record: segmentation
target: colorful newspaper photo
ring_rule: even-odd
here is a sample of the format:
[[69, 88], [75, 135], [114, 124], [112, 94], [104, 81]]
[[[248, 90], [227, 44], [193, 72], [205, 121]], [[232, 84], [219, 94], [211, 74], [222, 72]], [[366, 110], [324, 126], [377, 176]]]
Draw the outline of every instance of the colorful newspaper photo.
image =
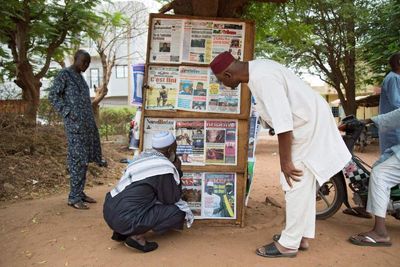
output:
[[201, 218], [202, 210], [202, 185], [204, 178], [204, 173], [188, 173], [184, 172], [181, 179], [182, 185], [182, 199], [187, 202], [196, 219]]
[[209, 83], [209, 87], [207, 99], [207, 107], [208, 105], [207, 111], [211, 112], [224, 113], [229, 113], [240, 114], [240, 101], [241, 87], [239, 86], [235, 88], [230, 88], [223, 85], [210, 70]]
[[213, 38], [212, 42], [213, 46], [212, 51], [212, 59], [216, 57], [219, 54], [225, 51], [229, 51], [236, 59], [240, 60], [244, 57], [242, 57], [245, 34], [245, 23], [221, 22], [214, 22], [213, 27]]
[[177, 96], [178, 92], [179, 68], [177, 67], [170, 67], [150, 66], [148, 70], [148, 87], [146, 90], [146, 104], [145, 106], [147, 110], [153, 109], [157, 110], [162, 109], [176, 109]]
[[206, 120], [206, 141], [205, 148], [206, 160], [206, 164], [227, 165], [236, 165], [237, 153], [237, 120], [226, 121], [228, 120]]
[[202, 199], [202, 218], [225, 219], [236, 219], [236, 173], [205, 173], [204, 177]]
[[205, 124], [204, 120], [191, 120], [177, 120], [175, 133], [177, 145], [177, 155], [181, 160], [183, 165], [205, 165], [204, 144]]
[[206, 111], [207, 98], [208, 80], [208, 68], [200, 67], [193, 67], [181, 66], [179, 69], [179, 75], [180, 79], [179, 88], [177, 108], [179, 109], [193, 111]]

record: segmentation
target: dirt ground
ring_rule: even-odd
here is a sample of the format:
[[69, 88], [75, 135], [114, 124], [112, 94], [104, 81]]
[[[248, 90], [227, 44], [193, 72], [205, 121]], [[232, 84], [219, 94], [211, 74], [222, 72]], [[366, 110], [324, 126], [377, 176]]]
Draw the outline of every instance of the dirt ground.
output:
[[[369, 229], [374, 221], [349, 216], [339, 212], [327, 221], [317, 221], [316, 239], [312, 241], [310, 251], [300, 252], [295, 259], [269, 259], [256, 256], [255, 248], [270, 242], [272, 235], [280, 231], [284, 221], [284, 209], [265, 204], [265, 196], [272, 197], [284, 207], [283, 193], [280, 189], [278, 176], [279, 166], [276, 140], [263, 135], [257, 146], [257, 160], [254, 183], [249, 204], [246, 210], [245, 228], [233, 227], [213, 227], [194, 225], [191, 229], [180, 232], [172, 232], [162, 236], [149, 236], [149, 239], [159, 242], [159, 250], [145, 254], [131, 250], [110, 239], [111, 231], [102, 219], [102, 204], [105, 193], [111, 189], [111, 183], [87, 189], [88, 193], [99, 200], [99, 204], [92, 204], [89, 211], [74, 210], [66, 205], [66, 193], [60, 194], [43, 199], [20, 201], [16, 203], [4, 202], [0, 204], [0, 231], [2, 239], [0, 246], [0, 266], [174, 266], [346, 266], [400, 266], [400, 222], [389, 216], [387, 223], [394, 245], [389, 248], [356, 247], [345, 240], [352, 234]], [[377, 155], [377, 145], [367, 147], [367, 151], [360, 156], [370, 163]]]

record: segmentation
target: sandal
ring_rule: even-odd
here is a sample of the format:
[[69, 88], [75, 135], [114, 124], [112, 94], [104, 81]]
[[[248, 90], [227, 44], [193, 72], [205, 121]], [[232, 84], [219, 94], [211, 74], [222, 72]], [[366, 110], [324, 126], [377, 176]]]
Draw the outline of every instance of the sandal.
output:
[[83, 202], [90, 203], [96, 203], [98, 202], [94, 199], [90, 197], [85, 194], [83, 194], [85, 195], [81, 198]]
[[145, 253], [150, 252], [158, 248], [158, 244], [155, 242], [151, 242], [145, 241], [145, 245], [142, 245], [140, 244], [135, 240], [129, 237], [125, 240], [125, 243], [124, 243], [126, 247], [133, 249], [133, 248], [141, 251]]
[[[272, 239], [274, 240], [272, 241], [278, 242], [281, 236], [280, 234], [275, 234]], [[307, 251], [308, 249], [308, 247], [301, 247], [301, 245], [298, 249], [301, 251]]]
[[378, 241], [366, 234], [357, 234], [357, 235], [350, 237], [349, 240], [352, 244], [360, 246], [383, 247], [388, 247], [392, 246], [392, 243], [389, 241]]
[[282, 257], [287, 257], [292, 258], [297, 256], [297, 251], [295, 252], [285, 253], [281, 253], [276, 246], [275, 243], [272, 242], [272, 243], [266, 245], [260, 248], [264, 248], [264, 250], [262, 252], [259, 247], [256, 251], [256, 254], [263, 257], [275, 258]]
[[81, 201], [74, 203], [68, 202], [68, 206], [70, 206], [76, 209], [84, 210], [88, 210], [90, 208], [82, 201]]

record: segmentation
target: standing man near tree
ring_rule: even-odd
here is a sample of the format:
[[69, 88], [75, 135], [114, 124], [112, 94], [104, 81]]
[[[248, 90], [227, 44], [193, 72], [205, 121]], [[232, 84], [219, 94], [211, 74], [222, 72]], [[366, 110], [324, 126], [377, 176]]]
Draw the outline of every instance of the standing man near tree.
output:
[[351, 157], [340, 135], [330, 109], [326, 101], [299, 78], [286, 68], [278, 63], [270, 60], [255, 60], [248, 62], [236, 61], [228, 51], [219, 55], [211, 62], [210, 66], [215, 75], [224, 85], [234, 88], [241, 83], [247, 83], [256, 102], [256, 108], [262, 119], [274, 128], [278, 137], [281, 171], [280, 178], [286, 201], [286, 227], [281, 233], [273, 237], [274, 242], [261, 247], [256, 250], [257, 255], [267, 257], [295, 257], [299, 249], [307, 249], [309, 245], [307, 239], [314, 238], [315, 232], [316, 200], [316, 181], [321, 185], [342, 169]]
[[89, 53], [84, 50], [78, 50], [74, 56], [74, 63], [69, 67], [61, 70], [55, 78], [49, 94], [49, 99], [53, 106], [63, 118], [68, 144], [67, 160], [70, 176], [70, 191], [68, 199], [68, 205], [77, 209], [90, 209], [85, 203], [96, 203], [96, 200], [86, 195], [84, 191], [87, 170], [89, 162], [95, 162], [100, 166], [106, 166], [106, 162], [102, 160], [100, 141], [98, 130], [95, 121], [90, 98], [89, 88], [81, 73], [86, 71], [90, 64], [91, 59]]

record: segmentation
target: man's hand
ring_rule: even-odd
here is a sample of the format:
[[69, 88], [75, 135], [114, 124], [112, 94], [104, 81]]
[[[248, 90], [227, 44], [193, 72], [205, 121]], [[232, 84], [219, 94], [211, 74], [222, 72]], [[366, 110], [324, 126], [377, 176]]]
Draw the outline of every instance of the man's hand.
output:
[[294, 163], [290, 161], [288, 162], [281, 162], [281, 170], [283, 173], [288, 184], [291, 188], [293, 187], [292, 182], [292, 180], [296, 182], [302, 181], [300, 177], [303, 176], [303, 171], [295, 168]]

